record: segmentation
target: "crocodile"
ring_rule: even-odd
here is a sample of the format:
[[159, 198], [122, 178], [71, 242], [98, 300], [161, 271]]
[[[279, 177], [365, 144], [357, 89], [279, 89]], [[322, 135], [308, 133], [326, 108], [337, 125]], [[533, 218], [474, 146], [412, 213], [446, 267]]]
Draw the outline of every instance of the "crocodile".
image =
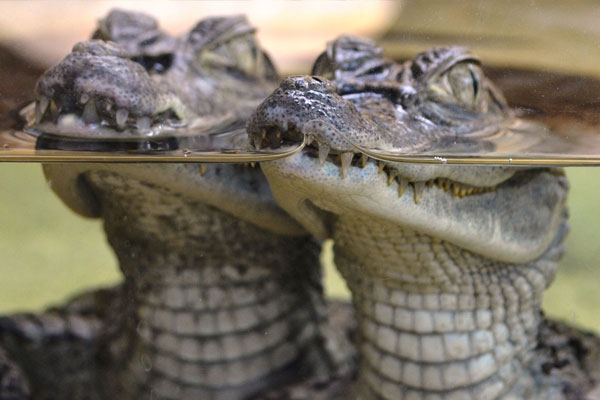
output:
[[[80, 215], [102, 219], [109, 243], [116, 254], [125, 282], [114, 291], [110, 309], [89, 330], [95, 347], [86, 349], [94, 362], [89, 392], [79, 395], [71, 386], [57, 381], [50, 398], [189, 399], [245, 399], [280, 384], [327, 372], [341, 354], [326, 336], [326, 311], [321, 282], [319, 258], [320, 243], [276, 205], [266, 180], [259, 169], [230, 164], [173, 164], [44, 164], [43, 169], [49, 185], [68, 207]], [[148, 137], [167, 129], [190, 127], [221, 115], [244, 122], [261, 100], [276, 87], [278, 73], [254, 36], [255, 30], [243, 16], [205, 18], [184, 35], [174, 38], [160, 29], [155, 19], [145, 14], [114, 10], [101, 20], [91, 40], [77, 43], [70, 54], [40, 77], [35, 88], [37, 126], [90, 138], [107, 134]], [[9, 320], [14, 331], [34, 319], [37, 337], [45, 337], [45, 318], [33, 317]], [[39, 363], [28, 363], [16, 348], [11, 354], [29, 376], [41, 375]], [[44, 391], [30, 378], [34, 397]], [[80, 326], [90, 323], [80, 317]]]
[[[311, 76], [289, 76], [257, 109], [246, 124], [250, 140], [256, 148], [275, 148], [284, 143], [306, 142], [304, 149], [292, 157], [260, 164], [278, 203], [317, 238], [334, 238], [335, 262], [350, 289], [358, 321], [360, 358], [355, 398], [366, 399], [565, 399], [559, 371], [543, 368], [537, 345], [542, 324], [541, 301], [543, 293], [553, 280], [568, 228], [566, 205], [568, 182], [561, 169], [500, 166], [427, 165], [374, 160], [357, 150], [361, 147], [415, 152], [446, 141], [460, 142], [516, 118], [498, 89], [483, 74], [480, 61], [464, 47], [438, 47], [419, 54], [413, 59], [398, 63], [387, 59], [373, 41], [344, 35], [328, 45], [327, 50], [316, 59]], [[588, 381], [580, 388], [583, 393], [593, 384]]]

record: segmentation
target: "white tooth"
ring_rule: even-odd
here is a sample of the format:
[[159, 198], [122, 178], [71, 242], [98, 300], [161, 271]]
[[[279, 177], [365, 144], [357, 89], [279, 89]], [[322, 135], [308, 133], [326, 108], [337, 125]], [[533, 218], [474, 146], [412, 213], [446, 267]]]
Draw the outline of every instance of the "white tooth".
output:
[[150, 126], [151, 122], [149, 117], [145, 116], [146, 117], [142, 117], [138, 118], [137, 123], [137, 127], [140, 131], [144, 132], [148, 132], [150, 130]]
[[260, 148], [262, 140], [256, 136], [252, 139], [252, 144], [253, 144], [255, 149], [258, 150], [260, 150]]
[[250, 162], [250, 166], [253, 168], [257, 167], [256, 166], [256, 162]]
[[347, 175], [347, 173], [350, 168], [352, 160], [354, 155], [353, 152], [345, 152], [340, 155], [341, 165], [341, 175], [343, 180]]
[[388, 172], [388, 177], [387, 186], [390, 186], [398, 174], [398, 172], [394, 170], [392, 170]]
[[423, 182], [413, 182], [414, 196], [414, 200], [415, 204], [418, 203], [422, 196], [425, 187], [425, 183]]
[[404, 179], [398, 179], [398, 196], [401, 198], [405, 190], [408, 186], [408, 180]]
[[50, 102], [50, 101], [47, 97], [43, 96], [42, 95], [39, 101], [36, 105], [35, 112], [35, 117], [36, 123], [42, 122], [41, 121], [47, 109]]
[[311, 135], [307, 135], [306, 138], [306, 145], [308, 145], [312, 144], [312, 143], [314, 139], [315, 138]]
[[100, 119], [97, 113], [96, 107], [95, 100], [91, 99], [86, 104], [83, 113], [82, 117], [84, 122], [88, 124], [96, 123], [100, 122]]
[[367, 164], [368, 158], [368, 157], [365, 153], [361, 154], [360, 163], [361, 161], [361, 168], [365, 168]]
[[381, 174], [382, 173], [385, 166], [385, 163], [382, 161], [378, 161], [378, 174]]
[[319, 164], [321, 166], [323, 166], [328, 155], [330, 150], [329, 146], [323, 144], [319, 144], [318, 154]]
[[81, 95], [80, 99], [80, 103], [82, 104], [86, 104], [89, 100], [89, 95], [88, 95], [84, 93], [84, 94]]
[[116, 122], [119, 129], [124, 129], [127, 121], [128, 115], [128, 110], [124, 109], [118, 109], [116, 113]]

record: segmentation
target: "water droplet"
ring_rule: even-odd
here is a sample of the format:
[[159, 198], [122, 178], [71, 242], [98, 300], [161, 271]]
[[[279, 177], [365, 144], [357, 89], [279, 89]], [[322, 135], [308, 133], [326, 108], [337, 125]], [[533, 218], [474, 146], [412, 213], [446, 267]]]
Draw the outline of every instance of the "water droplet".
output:
[[513, 159], [512, 158], [508, 158], [510, 159], [508, 160], [511, 165], [513, 163]]
[[151, 359], [146, 355], [142, 355], [140, 358], [140, 362], [145, 371], [147, 372], [151, 371], [153, 366], [152, 363]]

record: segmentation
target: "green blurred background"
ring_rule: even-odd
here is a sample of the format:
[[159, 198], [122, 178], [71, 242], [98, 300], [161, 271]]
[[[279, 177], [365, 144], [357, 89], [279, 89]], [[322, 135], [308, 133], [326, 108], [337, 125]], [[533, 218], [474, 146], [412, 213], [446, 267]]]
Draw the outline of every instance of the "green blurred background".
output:
[[[66, 208], [52, 192], [44, 180], [40, 164], [0, 164], [0, 313], [25, 310], [40, 310], [50, 305], [59, 303], [67, 298], [88, 288], [111, 285], [119, 281], [120, 277], [115, 258], [106, 241], [100, 221], [85, 219], [76, 215]], [[556, 281], [547, 293], [544, 302], [545, 311], [549, 315], [600, 333], [600, 266], [598, 262], [600, 251], [600, 244], [597, 239], [600, 231], [600, 215], [596, 212], [599, 193], [596, 184], [600, 179], [600, 168], [571, 168], [566, 171], [571, 183], [571, 192], [569, 197], [571, 230], [568, 240], [569, 249], [562, 261]], [[331, 242], [327, 242], [323, 256], [326, 267], [326, 284], [329, 295], [335, 297], [348, 297], [348, 292], [332, 264]]]

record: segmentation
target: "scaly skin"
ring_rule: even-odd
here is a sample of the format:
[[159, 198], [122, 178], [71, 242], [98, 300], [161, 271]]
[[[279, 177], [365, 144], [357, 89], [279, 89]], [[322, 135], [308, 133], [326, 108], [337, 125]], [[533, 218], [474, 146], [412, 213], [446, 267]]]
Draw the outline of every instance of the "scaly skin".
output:
[[400, 65], [385, 59], [372, 41], [344, 36], [331, 44], [315, 64], [313, 76], [288, 77], [259, 107], [246, 126], [251, 139], [256, 147], [276, 147], [282, 142], [306, 139], [310, 145], [293, 157], [261, 164], [278, 203], [318, 238], [331, 237], [335, 239], [335, 260], [351, 291], [358, 318], [360, 361], [357, 398], [366, 399], [532, 399], [563, 398], [559, 381], [543, 382], [535, 350], [542, 294], [553, 279], [567, 229], [565, 203], [568, 184], [560, 170], [493, 167], [427, 165], [378, 162], [358, 153], [351, 143], [388, 150], [422, 149], [443, 140], [460, 141], [515, 118], [498, 92], [482, 74], [476, 59], [462, 48], [441, 48], [428, 51]]
[[[54, 192], [72, 209], [85, 217], [102, 217], [109, 242], [116, 253], [125, 278], [122, 303], [102, 324], [97, 353], [103, 360], [98, 366], [98, 396], [107, 399], [243, 399], [272, 386], [315, 373], [327, 373], [329, 359], [324, 349], [321, 327], [325, 320], [324, 301], [320, 281], [319, 244], [276, 205], [261, 170], [222, 164], [207, 167], [189, 164], [151, 165], [86, 164], [76, 165], [44, 164], [45, 175]], [[65, 59], [47, 71], [36, 86], [36, 114], [38, 126], [90, 137], [112, 131], [115, 135], [155, 133], [171, 125], [194, 125], [200, 118], [230, 115], [243, 122], [260, 101], [274, 88], [275, 71], [253, 36], [254, 29], [241, 17], [205, 19], [180, 38], [172, 38], [160, 31], [151, 17], [114, 10], [102, 21], [93, 41], [79, 43]], [[77, 398], [67, 387], [55, 397]]]

